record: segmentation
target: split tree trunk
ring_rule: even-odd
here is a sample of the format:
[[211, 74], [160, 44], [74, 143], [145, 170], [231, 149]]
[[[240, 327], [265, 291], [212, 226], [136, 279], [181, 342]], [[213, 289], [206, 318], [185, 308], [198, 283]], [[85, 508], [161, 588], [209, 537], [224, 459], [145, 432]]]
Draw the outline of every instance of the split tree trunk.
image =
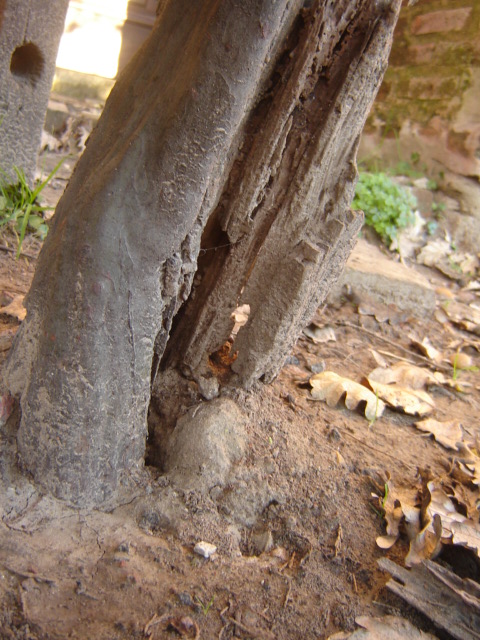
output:
[[152, 372], [174, 366], [198, 380], [206, 373], [208, 356], [228, 340], [232, 327], [231, 312], [240, 302], [251, 304], [250, 320], [237, 336], [231, 384], [247, 387], [259, 379], [272, 380], [304, 325], [340, 273], [361, 224], [361, 215], [349, 209], [356, 177], [355, 156], [360, 133], [385, 69], [400, 1], [341, 0], [337, 2], [289, 0], [169, 0], [162, 2], [158, 22], [151, 37], [118, 81], [58, 208], [26, 303], [27, 313], [7, 365], [6, 378], [11, 391], [20, 398], [22, 417], [17, 441], [22, 464], [47, 491], [80, 506], [100, 505], [115, 495], [121, 482], [143, 464]]

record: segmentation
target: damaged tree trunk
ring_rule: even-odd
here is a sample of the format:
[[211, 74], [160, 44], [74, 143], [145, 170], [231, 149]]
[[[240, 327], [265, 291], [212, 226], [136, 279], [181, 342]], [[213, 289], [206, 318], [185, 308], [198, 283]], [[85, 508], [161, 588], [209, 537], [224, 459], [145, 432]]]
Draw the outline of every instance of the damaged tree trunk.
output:
[[327, 0], [164, 0], [153, 34], [123, 73], [58, 206], [26, 304], [28, 313], [14, 344], [5, 373], [7, 384], [22, 406], [17, 448], [23, 465], [44, 489], [76, 505], [95, 506], [115, 497], [120, 485], [143, 466], [152, 380], [159, 369], [176, 368], [199, 381], [207, 374], [209, 356], [227, 342], [232, 330], [231, 312], [241, 303], [250, 304], [250, 319], [235, 341], [236, 356], [228, 384], [247, 387], [257, 380], [272, 381], [302, 328], [341, 271], [362, 222], [361, 214], [349, 210], [356, 177], [355, 156], [360, 132], [384, 73], [400, 1]]

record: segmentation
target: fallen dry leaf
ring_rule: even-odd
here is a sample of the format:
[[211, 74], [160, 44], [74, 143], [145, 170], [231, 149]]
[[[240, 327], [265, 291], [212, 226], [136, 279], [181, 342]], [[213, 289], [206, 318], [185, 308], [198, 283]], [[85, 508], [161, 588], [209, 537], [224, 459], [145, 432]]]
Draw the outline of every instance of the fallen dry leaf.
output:
[[342, 397], [345, 396], [345, 405], [348, 409], [353, 410], [357, 408], [360, 403], [365, 402], [365, 416], [369, 421], [373, 421], [382, 415], [385, 407], [384, 403], [371, 391], [362, 385], [349, 379], [330, 371], [326, 371], [315, 375], [310, 380], [312, 398], [316, 400], [325, 401], [328, 406], [332, 407], [336, 406]]
[[460, 303], [452, 300], [447, 300], [442, 306], [443, 310], [447, 316], [449, 320], [461, 328], [476, 334], [480, 334], [480, 310], [474, 306]]
[[322, 327], [314, 323], [312, 323], [303, 330], [303, 333], [315, 343], [325, 343], [331, 341], [336, 341], [336, 338], [334, 330], [331, 326], [327, 325]]
[[369, 382], [373, 381], [388, 385], [395, 383], [403, 387], [414, 389], [422, 389], [430, 385], [440, 384], [438, 378], [430, 371], [424, 368], [413, 365], [407, 363], [399, 362], [388, 368], [378, 367], [371, 372], [368, 376]]
[[0, 314], [4, 314], [9, 315], [16, 318], [21, 322], [25, 318], [26, 314], [26, 310], [23, 305], [24, 295], [17, 294], [13, 299], [7, 306], [0, 308]]
[[434, 267], [448, 256], [452, 251], [451, 244], [448, 240], [440, 239], [435, 239], [426, 244], [417, 255], [417, 261], [419, 264], [423, 264], [430, 267]]
[[436, 268], [453, 280], [458, 280], [467, 274], [473, 276], [478, 268], [479, 264], [478, 258], [472, 254], [459, 252], [455, 251], [450, 240], [435, 239], [431, 241], [424, 246], [417, 256], [417, 262]]
[[376, 363], [379, 367], [386, 368], [388, 367], [388, 363], [386, 359], [379, 353], [375, 350], [373, 349], [369, 349], [369, 350], [373, 357]]
[[[452, 536], [452, 530], [451, 526], [453, 522], [462, 522], [466, 520], [465, 516], [457, 511], [455, 504], [438, 483], [433, 481], [429, 481], [426, 486], [426, 499], [424, 507], [422, 511], [423, 520], [425, 523], [434, 521], [435, 516], [439, 516], [442, 522], [443, 532], [442, 536], [444, 540], [450, 540]], [[432, 525], [429, 530], [433, 531]]]
[[430, 359], [433, 363], [438, 364], [442, 363], [443, 358], [443, 354], [433, 346], [429, 338], [427, 336], [420, 341], [414, 337], [411, 337], [412, 345], [416, 347], [423, 355]]
[[432, 434], [437, 442], [450, 449], [457, 450], [457, 443], [463, 439], [463, 434], [462, 429], [458, 420], [454, 420], [443, 422], [430, 418], [415, 423], [415, 426], [422, 431]]
[[371, 300], [363, 300], [358, 306], [358, 315], [372, 316], [380, 323], [385, 322], [398, 315], [398, 308], [393, 305], [384, 305]]
[[480, 459], [477, 458], [475, 461], [467, 462], [462, 465], [467, 469], [471, 476], [471, 482], [475, 485], [480, 486]]
[[378, 507], [383, 511], [386, 524], [386, 535], [377, 537], [376, 542], [379, 547], [383, 549], [387, 549], [392, 547], [400, 536], [400, 529], [404, 525], [410, 539], [416, 535], [420, 529], [420, 508], [412, 501], [412, 492], [410, 488], [396, 487], [390, 478], [384, 485], [384, 491], [383, 495], [377, 495], [373, 496], [378, 500]]
[[447, 493], [452, 499], [460, 512], [465, 513], [468, 519], [474, 519], [478, 518], [477, 499], [477, 492], [472, 490], [464, 485], [457, 482], [450, 485], [444, 483], [444, 487]]
[[378, 536], [376, 539], [376, 543], [378, 547], [382, 549], [387, 550], [394, 546], [394, 545], [398, 539], [399, 535], [390, 535], [386, 534], [388, 535]]
[[429, 501], [424, 507], [425, 515], [425, 520], [430, 520], [430, 524], [426, 526], [432, 534], [435, 527], [435, 518], [441, 518], [442, 532], [441, 538], [443, 542], [467, 547], [479, 556], [480, 546], [480, 525], [476, 520], [470, 519], [458, 511], [456, 505], [439, 484], [433, 481], [429, 481], [426, 486], [426, 496]]
[[466, 519], [461, 522], [458, 521], [452, 522], [451, 527], [453, 544], [464, 546], [474, 551], [477, 556], [480, 556], [480, 528], [479, 523], [473, 520]]
[[426, 559], [434, 559], [441, 549], [442, 521], [440, 516], [436, 514], [433, 519], [433, 531], [431, 530], [430, 523], [411, 540], [409, 551], [405, 559], [405, 565], [409, 567], [422, 562]]
[[369, 378], [368, 381], [372, 389], [379, 398], [392, 407], [409, 415], [425, 415], [431, 412], [434, 408], [434, 402], [430, 395], [421, 389], [413, 389], [407, 388], [394, 384], [383, 384]]
[[[457, 479], [464, 483], [471, 483], [478, 486], [480, 485], [480, 458], [475, 451], [464, 442], [460, 442], [457, 446], [457, 450], [459, 454], [458, 458], [455, 459], [456, 465], [452, 471], [452, 475], [455, 475], [454, 470], [459, 469], [460, 473]], [[476, 443], [475, 448], [477, 449], [478, 445]]]

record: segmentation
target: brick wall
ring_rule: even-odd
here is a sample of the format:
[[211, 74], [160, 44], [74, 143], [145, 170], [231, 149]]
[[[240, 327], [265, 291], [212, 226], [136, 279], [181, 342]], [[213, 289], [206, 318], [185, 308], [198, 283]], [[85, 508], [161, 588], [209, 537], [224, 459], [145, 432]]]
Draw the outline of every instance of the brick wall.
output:
[[370, 155], [386, 156], [390, 162], [409, 160], [412, 153], [432, 168], [440, 171], [444, 169], [463, 175], [480, 177], [480, 0], [420, 0], [412, 6], [404, 5], [396, 29], [389, 67], [366, 127], [359, 157]]

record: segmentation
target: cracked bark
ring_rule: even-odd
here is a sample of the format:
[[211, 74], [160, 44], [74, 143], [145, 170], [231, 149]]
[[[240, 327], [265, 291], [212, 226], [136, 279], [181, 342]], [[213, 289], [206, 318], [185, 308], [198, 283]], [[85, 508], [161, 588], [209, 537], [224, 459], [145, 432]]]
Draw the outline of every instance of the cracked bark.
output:
[[28, 315], [18, 335], [5, 372], [8, 386], [20, 400], [22, 417], [17, 441], [22, 464], [47, 491], [80, 506], [100, 505], [115, 497], [121, 483], [143, 465], [151, 379], [157, 369], [179, 368], [195, 378], [205, 373], [209, 355], [224, 343], [232, 331], [231, 312], [242, 301], [251, 305], [249, 322], [236, 339], [237, 358], [230, 383], [247, 387], [257, 379], [272, 380], [303, 326], [340, 273], [361, 223], [361, 215], [349, 210], [356, 175], [355, 156], [359, 135], [383, 74], [400, 2], [314, 0], [304, 9], [300, 0], [171, 0], [163, 3], [153, 35], [121, 76], [59, 205], [26, 303]]

